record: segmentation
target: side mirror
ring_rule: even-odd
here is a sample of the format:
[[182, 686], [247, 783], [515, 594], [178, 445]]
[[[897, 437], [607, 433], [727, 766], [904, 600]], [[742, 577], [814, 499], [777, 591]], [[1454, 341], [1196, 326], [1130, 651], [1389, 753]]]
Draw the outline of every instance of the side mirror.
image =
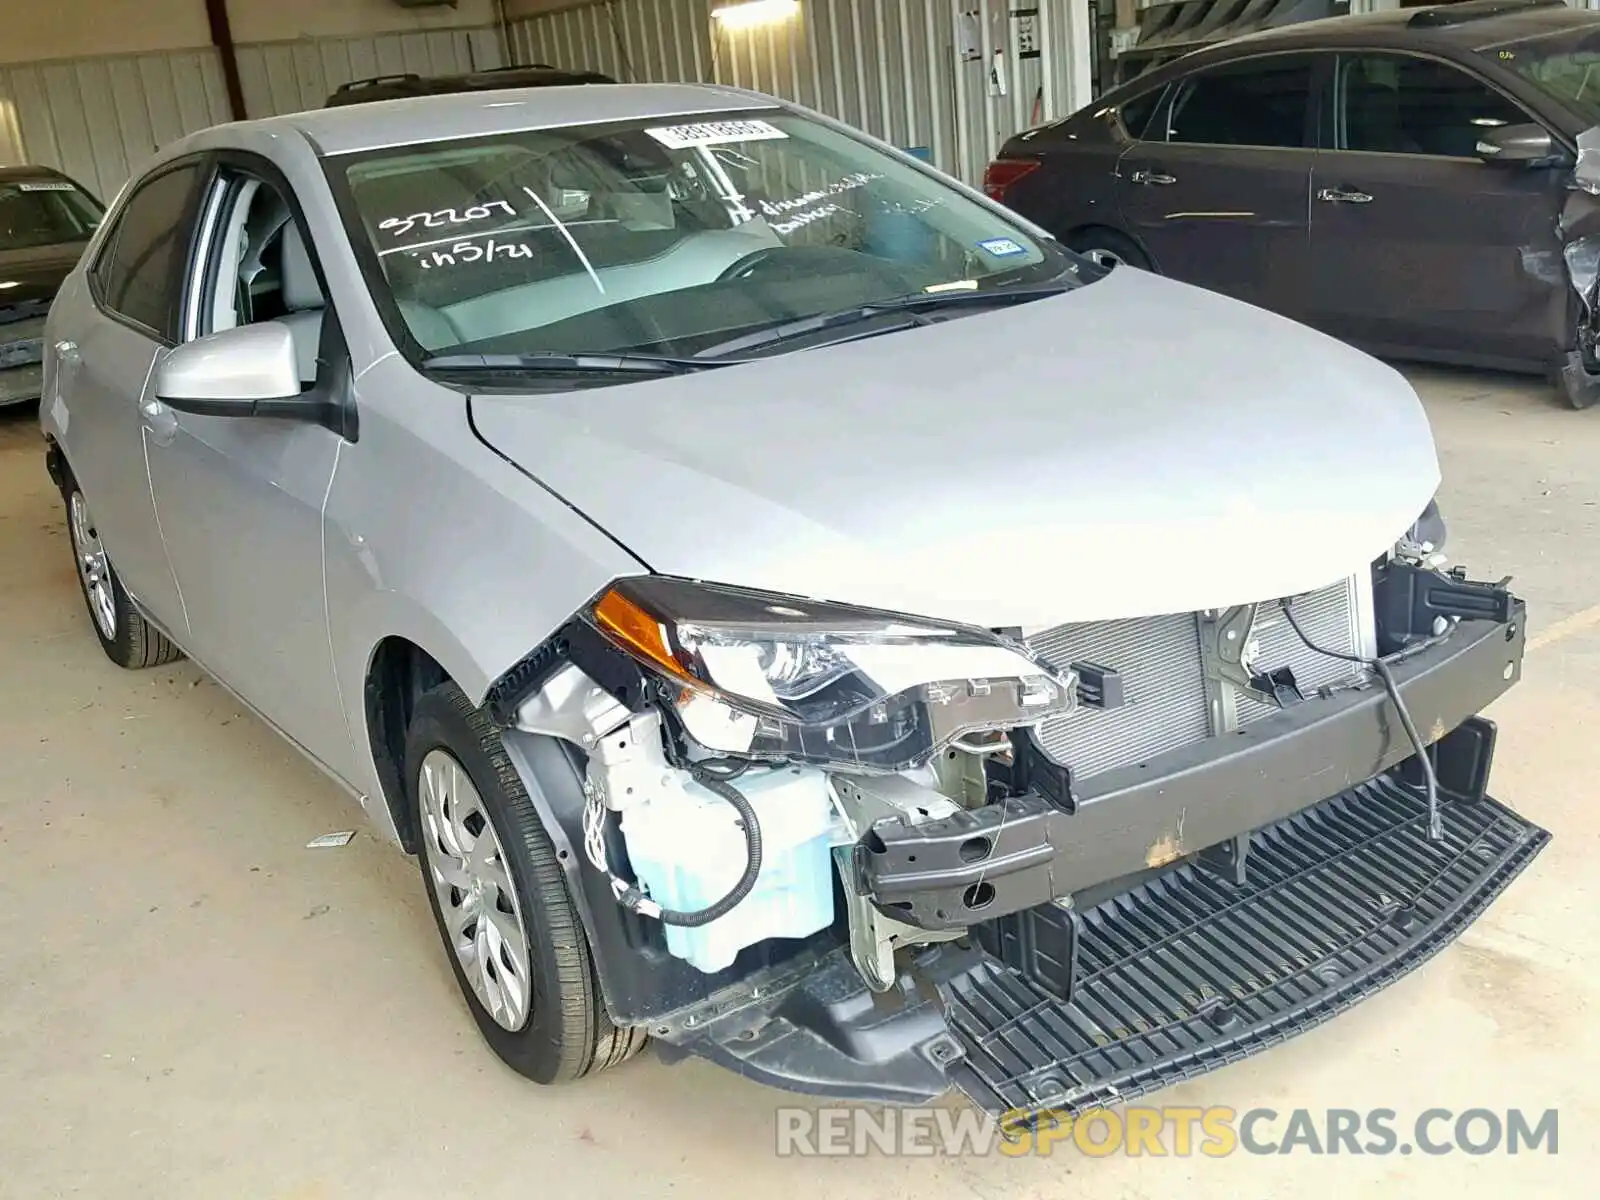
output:
[[1558, 151], [1549, 132], [1540, 125], [1529, 123], [1484, 129], [1478, 136], [1475, 148], [1477, 155], [1486, 162], [1530, 165], [1552, 160]]
[[293, 336], [287, 326], [271, 321], [220, 331], [174, 348], [156, 369], [155, 397], [175, 410], [201, 415], [273, 417], [283, 419], [321, 420], [322, 406], [314, 397], [303, 397]]

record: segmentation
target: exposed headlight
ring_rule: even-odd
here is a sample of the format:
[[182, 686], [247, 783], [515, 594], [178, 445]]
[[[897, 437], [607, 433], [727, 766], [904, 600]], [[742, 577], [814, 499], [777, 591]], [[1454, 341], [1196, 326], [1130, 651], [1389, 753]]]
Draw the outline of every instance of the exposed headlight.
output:
[[1076, 681], [1032, 657], [1027, 650], [986, 630], [724, 587], [651, 577], [622, 581], [606, 592], [586, 614], [594, 628], [670, 684], [671, 702], [690, 735], [710, 751], [893, 771], [918, 765], [956, 739], [977, 732], [1031, 725], [1071, 709], [1076, 701]]

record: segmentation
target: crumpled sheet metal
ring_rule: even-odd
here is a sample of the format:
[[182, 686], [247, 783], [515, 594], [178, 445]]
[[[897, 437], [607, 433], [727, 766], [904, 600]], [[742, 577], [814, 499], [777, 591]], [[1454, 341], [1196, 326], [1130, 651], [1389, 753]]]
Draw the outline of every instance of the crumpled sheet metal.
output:
[[1600, 274], [1600, 236], [1576, 239], [1565, 246], [1563, 252], [1569, 278], [1574, 289], [1587, 305], [1594, 292], [1596, 279]]
[[1579, 189], [1591, 194], [1600, 195], [1600, 126], [1593, 126], [1578, 135], [1576, 139], [1578, 154], [1573, 173], [1573, 183]]

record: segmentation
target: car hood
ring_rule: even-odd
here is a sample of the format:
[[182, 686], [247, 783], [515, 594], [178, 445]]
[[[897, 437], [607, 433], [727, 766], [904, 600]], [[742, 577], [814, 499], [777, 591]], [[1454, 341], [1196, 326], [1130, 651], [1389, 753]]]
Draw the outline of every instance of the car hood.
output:
[[48, 305], [81, 256], [85, 244], [8, 250], [0, 249], [0, 320], [7, 309], [41, 302]]
[[480, 436], [662, 573], [985, 625], [1024, 627], [1221, 607], [1309, 591], [1363, 569], [1392, 546], [1430, 500], [1440, 480], [1431, 433], [1415, 392], [1395, 370], [1316, 332], [1242, 303], [1134, 270], [1117, 270], [1101, 281], [1052, 298], [896, 333], [686, 376], [552, 394], [475, 396], [470, 407]]

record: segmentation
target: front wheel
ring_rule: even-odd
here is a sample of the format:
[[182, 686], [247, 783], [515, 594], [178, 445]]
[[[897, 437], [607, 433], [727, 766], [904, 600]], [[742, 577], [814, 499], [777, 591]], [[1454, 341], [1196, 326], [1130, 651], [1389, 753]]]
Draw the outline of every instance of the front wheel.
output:
[[128, 596], [110, 561], [83, 493], [69, 476], [65, 490], [69, 530], [79, 581], [91, 622], [106, 655], [113, 663], [126, 669], [138, 669], [172, 662], [182, 656], [175, 645], [146, 621]]
[[407, 775], [419, 830], [419, 863], [428, 897], [454, 975], [480, 1032], [498, 1056], [516, 1071], [542, 1084], [567, 1082], [627, 1059], [645, 1043], [643, 1031], [613, 1027], [601, 1005], [587, 941], [554, 849], [494, 726], [454, 683], [445, 683], [419, 698], [407, 734]]

